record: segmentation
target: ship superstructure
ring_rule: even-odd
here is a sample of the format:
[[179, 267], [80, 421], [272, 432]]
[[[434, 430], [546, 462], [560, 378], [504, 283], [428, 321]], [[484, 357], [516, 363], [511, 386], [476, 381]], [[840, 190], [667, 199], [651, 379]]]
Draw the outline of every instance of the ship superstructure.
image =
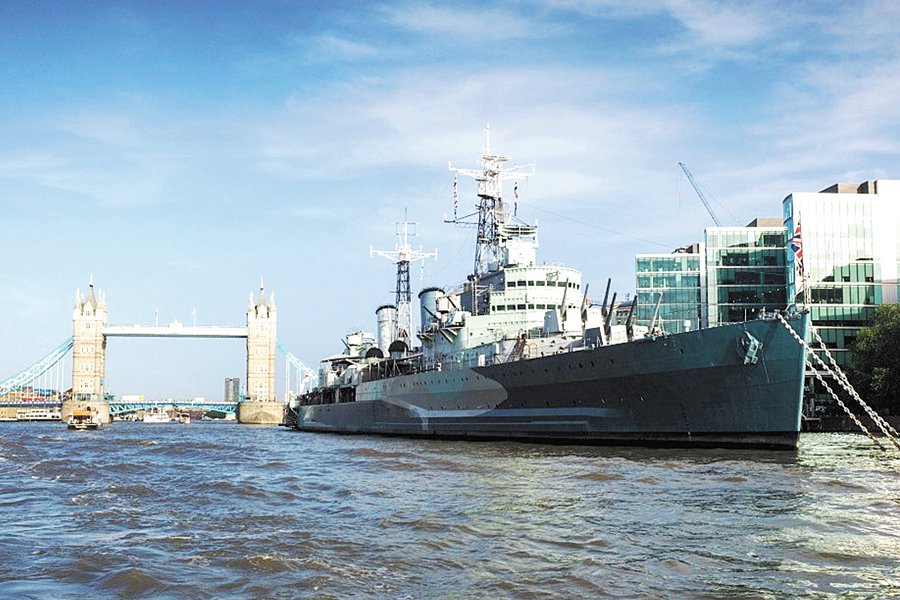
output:
[[[454, 365], [478, 366], [550, 354], [577, 347], [626, 341], [646, 333], [648, 328], [634, 326], [630, 318], [620, 325], [615, 319], [611, 304], [607, 305], [608, 292], [601, 307], [591, 307], [587, 296], [588, 286], [582, 287], [582, 272], [564, 266], [537, 263], [538, 227], [515, 218], [515, 209], [503, 198], [503, 181], [526, 179], [534, 174], [534, 168], [527, 172], [517, 166], [507, 170], [503, 165], [510, 159], [491, 149], [488, 129], [487, 143], [483, 151], [480, 169], [449, 168], [457, 173], [474, 178], [478, 184], [478, 201], [476, 209], [477, 225], [475, 261], [472, 275], [463, 283], [445, 292], [439, 288], [427, 288], [419, 294], [422, 327], [419, 336], [422, 343], [423, 361], [426, 366], [444, 368]], [[467, 217], [455, 218], [452, 223], [462, 223]]]

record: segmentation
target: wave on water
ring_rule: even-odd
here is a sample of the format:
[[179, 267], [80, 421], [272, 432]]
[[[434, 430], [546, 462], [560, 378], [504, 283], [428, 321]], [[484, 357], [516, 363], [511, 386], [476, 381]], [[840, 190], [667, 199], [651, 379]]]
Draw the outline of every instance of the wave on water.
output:
[[0, 536], [0, 598], [72, 599], [77, 598], [358, 598], [368, 600], [476, 598], [537, 598], [610, 597], [691, 600], [698, 598], [887, 598], [900, 595], [900, 474], [900, 461], [886, 458], [853, 436], [803, 436], [800, 452], [788, 457], [749, 452], [560, 447], [515, 443], [473, 443], [287, 434], [281, 429], [213, 426], [153, 427], [115, 423], [89, 436], [48, 434], [51, 428], [19, 424], [16, 439], [0, 438], [0, 502], [7, 536]]
[[363, 457], [392, 458], [411, 457], [409, 453], [394, 451], [385, 451], [372, 448], [351, 448], [346, 451], [346, 454], [350, 456]]
[[623, 474], [613, 473], [609, 473], [598, 471], [585, 473], [574, 475], [573, 478], [594, 481], [612, 481], [624, 479]]

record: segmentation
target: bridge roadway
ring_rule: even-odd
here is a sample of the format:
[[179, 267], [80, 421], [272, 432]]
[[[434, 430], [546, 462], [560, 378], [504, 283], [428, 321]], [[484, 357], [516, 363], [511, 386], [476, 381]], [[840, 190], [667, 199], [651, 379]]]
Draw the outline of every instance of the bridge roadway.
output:
[[102, 327], [102, 335], [109, 337], [180, 337], [203, 338], [248, 338], [248, 327], [202, 326], [187, 326], [175, 321], [166, 326], [149, 326], [137, 324], [133, 325], [111, 325]]

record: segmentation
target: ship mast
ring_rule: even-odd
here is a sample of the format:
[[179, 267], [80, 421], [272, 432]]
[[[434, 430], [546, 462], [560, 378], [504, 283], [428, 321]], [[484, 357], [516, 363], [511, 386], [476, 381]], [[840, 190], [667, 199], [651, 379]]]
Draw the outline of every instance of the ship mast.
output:
[[434, 253], [421, 252], [421, 245], [418, 251], [412, 249], [408, 241], [408, 236], [415, 236], [415, 223], [408, 222], [406, 212], [403, 224], [396, 222], [396, 233], [398, 240], [394, 251], [376, 251], [370, 245], [370, 257], [377, 254], [397, 263], [396, 302], [398, 311], [397, 328], [394, 339], [403, 341], [407, 348], [411, 348], [411, 333], [412, 329], [411, 306], [411, 294], [409, 276], [409, 269], [410, 263], [432, 257], [437, 258], [437, 248]]
[[[478, 183], [478, 189], [476, 249], [474, 267], [475, 281], [490, 270], [490, 263], [499, 263], [501, 242], [505, 239], [504, 226], [510, 219], [509, 208], [502, 198], [502, 180], [525, 178], [534, 175], [534, 165], [531, 165], [531, 172], [521, 172], [518, 165], [504, 171], [503, 164], [510, 158], [492, 152], [490, 145], [490, 131], [489, 124], [486, 128], [486, 143], [481, 157], [482, 169], [466, 169], [449, 166], [449, 170], [474, 178]], [[452, 223], [466, 225], [472, 224], [453, 217]]]

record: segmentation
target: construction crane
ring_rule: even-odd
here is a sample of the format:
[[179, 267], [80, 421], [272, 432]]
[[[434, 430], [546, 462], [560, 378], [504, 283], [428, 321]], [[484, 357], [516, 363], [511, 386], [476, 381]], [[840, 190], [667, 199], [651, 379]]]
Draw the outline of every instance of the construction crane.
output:
[[716, 226], [721, 227], [721, 223], [713, 211], [705, 195], [684, 163], [680, 162], [677, 164], [683, 171], [692, 185], [701, 200]]

